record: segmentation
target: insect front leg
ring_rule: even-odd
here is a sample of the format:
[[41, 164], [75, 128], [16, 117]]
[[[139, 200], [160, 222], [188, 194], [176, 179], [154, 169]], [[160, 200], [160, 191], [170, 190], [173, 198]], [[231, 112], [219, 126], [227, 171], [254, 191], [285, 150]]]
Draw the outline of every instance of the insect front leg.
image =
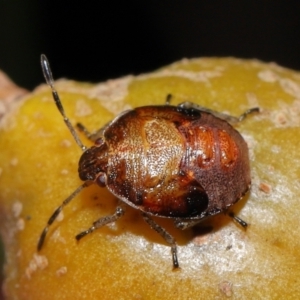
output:
[[95, 230], [106, 225], [116, 221], [117, 220], [122, 216], [123, 216], [125, 212], [125, 208], [121, 206], [118, 206], [116, 209], [115, 214], [103, 217], [102, 217], [94, 222], [92, 226], [86, 230], [76, 235], [76, 240], [79, 240], [88, 234], [92, 233]]
[[79, 123], [77, 123], [76, 126], [76, 128], [86, 136], [86, 138], [93, 142], [96, 142], [98, 139], [103, 137], [103, 134], [104, 128], [102, 128], [99, 130], [95, 132], [91, 133], [83, 124]]
[[49, 219], [46, 226], [44, 228], [39, 239], [38, 243], [37, 250], [40, 251], [44, 243], [46, 236], [48, 232], [49, 228], [55, 220], [66, 205], [73, 200], [78, 193], [84, 188], [88, 186], [89, 184], [90, 183], [86, 182], [85, 183], [78, 187], [70, 196], [65, 199], [62, 203], [53, 213]]
[[173, 94], [167, 94], [165, 102], [165, 106], [166, 104], [167, 106], [171, 104], [171, 100], [173, 96], [171, 95]]
[[176, 242], [172, 235], [171, 235], [163, 228], [159, 225], [151, 218], [145, 213], [142, 214], [142, 215], [144, 219], [152, 229], [159, 233], [164, 239], [171, 247], [172, 258], [173, 262], [173, 266], [174, 268], [178, 268], [179, 266], [177, 255], [177, 247]]
[[177, 106], [187, 109], [194, 109], [205, 112], [209, 113], [220, 119], [224, 120], [230, 123], [231, 124], [236, 124], [242, 121], [250, 114], [257, 112], [258, 112], [261, 110], [257, 107], [251, 108], [247, 110], [242, 114], [238, 117], [233, 116], [215, 111], [202, 106], [198, 105], [194, 103], [190, 102], [187, 101], [180, 104]]

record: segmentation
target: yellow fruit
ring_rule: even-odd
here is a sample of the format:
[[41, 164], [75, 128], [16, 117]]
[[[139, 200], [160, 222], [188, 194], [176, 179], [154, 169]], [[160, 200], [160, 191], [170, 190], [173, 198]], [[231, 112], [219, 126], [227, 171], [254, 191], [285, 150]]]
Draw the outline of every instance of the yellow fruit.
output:
[[[73, 124], [80, 122], [92, 131], [100, 128], [123, 110], [142, 105], [164, 104], [167, 94], [173, 94], [172, 104], [190, 101], [214, 110], [238, 116], [248, 108], [259, 106], [262, 112], [249, 117], [236, 126], [248, 143], [251, 159], [252, 181], [252, 191], [232, 209], [235, 213], [250, 224], [246, 232], [224, 215], [220, 215], [201, 223], [204, 229], [181, 231], [174, 228], [171, 220], [155, 219], [175, 237], [179, 245], [178, 257], [181, 268], [173, 272], [170, 250], [161, 237], [144, 223], [138, 211], [128, 208], [126, 215], [115, 224], [99, 229], [77, 243], [74, 237], [100, 217], [114, 212], [117, 201], [106, 189], [95, 185], [84, 190], [64, 209], [62, 214], [50, 229], [41, 252], [37, 253], [36, 248], [39, 237], [54, 209], [81, 184], [76, 170], [81, 151], [72, 138], [53, 102], [49, 87], [44, 85], [28, 95], [8, 114], [3, 117], [0, 124], [0, 207], [1, 233], [4, 243], [6, 261], [4, 291], [8, 299], [220, 299], [232, 296], [237, 299], [300, 299], [300, 241], [299, 237], [300, 187], [300, 73], [274, 65], [252, 60], [242, 60], [230, 58], [204, 58], [189, 60], [183, 60], [152, 73], [135, 77], [131, 76], [95, 85], [59, 80], [56, 85], [66, 112]], [[88, 147], [92, 144], [80, 134], [83, 141]]]

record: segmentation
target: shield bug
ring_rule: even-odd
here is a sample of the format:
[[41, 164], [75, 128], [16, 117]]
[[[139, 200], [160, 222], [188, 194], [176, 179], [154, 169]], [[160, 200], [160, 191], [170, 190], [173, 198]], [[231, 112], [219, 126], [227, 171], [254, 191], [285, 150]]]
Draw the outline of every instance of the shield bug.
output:
[[[185, 229], [198, 223], [208, 217], [227, 211], [231, 206], [244, 196], [249, 189], [251, 182], [247, 144], [238, 131], [233, 128], [229, 123], [236, 123], [243, 120], [248, 114], [258, 111], [257, 107], [247, 111], [238, 118], [215, 112], [188, 102], [175, 106], [170, 105], [169, 96], [165, 105], [159, 106], [143, 106], [122, 113], [96, 133], [90, 134], [81, 123], [77, 126], [95, 144], [90, 148], [84, 146], [74, 128], [67, 117], [58, 94], [54, 87], [54, 83], [49, 63], [45, 55], [41, 55], [42, 70], [47, 83], [51, 88], [55, 103], [74, 139], [83, 152], [79, 162], [79, 178], [85, 182], [79, 187], [55, 210], [41, 234], [37, 248], [41, 250], [49, 228], [62, 210], [82, 189], [94, 183], [106, 188], [121, 201], [114, 214], [96, 220], [90, 228], [78, 234], [75, 239], [79, 240], [96, 229], [119, 219], [125, 212], [126, 204], [140, 211], [145, 221], [170, 245], [174, 268], [179, 267], [176, 242], [172, 235], [153, 220], [152, 216], [174, 219], [175, 227]], [[246, 228], [247, 223], [236, 217], [232, 212], [227, 213]]]

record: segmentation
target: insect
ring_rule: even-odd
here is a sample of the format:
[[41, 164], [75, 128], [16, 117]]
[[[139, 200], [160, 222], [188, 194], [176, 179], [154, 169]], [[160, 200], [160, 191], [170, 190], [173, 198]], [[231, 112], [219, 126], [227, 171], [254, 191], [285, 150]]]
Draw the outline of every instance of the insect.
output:
[[240, 224], [246, 228], [248, 224], [227, 210], [243, 196], [249, 190], [251, 182], [247, 144], [239, 133], [229, 123], [236, 123], [241, 121], [249, 114], [260, 110], [256, 107], [248, 110], [238, 118], [215, 112], [188, 102], [175, 106], [170, 105], [170, 96], [164, 106], [143, 106], [124, 112], [97, 132], [92, 134], [80, 123], [77, 127], [95, 144], [90, 148], [84, 146], [65, 113], [60, 99], [55, 87], [49, 63], [45, 55], [41, 55], [41, 65], [46, 82], [50, 86], [55, 103], [74, 139], [83, 152], [79, 162], [79, 178], [85, 182], [80, 186], [68, 197], [62, 203], [51, 216], [41, 234], [37, 247], [39, 252], [43, 245], [49, 228], [62, 210], [81, 190], [93, 184], [105, 187], [120, 200], [114, 214], [96, 220], [91, 227], [77, 235], [75, 239], [79, 240], [96, 229], [113, 222], [120, 218], [125, 212], [126, 204], [140, 211], [144, 220], [170, 245], [174, 269], [179, 267], [176, 242], [172, 235], [153, 220], [152, 216], [174, 219], [175, 227], [183, 229], [193, 226], [206, 218], [225, 211]]

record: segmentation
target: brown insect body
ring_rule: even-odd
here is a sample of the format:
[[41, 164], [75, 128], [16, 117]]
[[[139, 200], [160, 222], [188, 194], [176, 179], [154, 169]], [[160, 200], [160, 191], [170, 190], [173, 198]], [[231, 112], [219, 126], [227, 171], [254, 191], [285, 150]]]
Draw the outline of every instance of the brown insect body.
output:
[[110, 123], [103, 131], [103, 140], [98, 140], [94, 146], [84, 152], [79, 162], [79, 175], [81, 179], [94, 181], [101, 186], [105, 186], [117, 197], [131, 206], [148, 214], [164, 217], [186, 219], [201, 219], [224, 211], [239, 200], [248, 190], [250, 186], [250, 171], [247, 145], [241, 135], [227, 122], [207, 112], [190, 108], [185, 108], [166, 105], [164, 106], [147, 106], [134, 109], [122, 114]]

